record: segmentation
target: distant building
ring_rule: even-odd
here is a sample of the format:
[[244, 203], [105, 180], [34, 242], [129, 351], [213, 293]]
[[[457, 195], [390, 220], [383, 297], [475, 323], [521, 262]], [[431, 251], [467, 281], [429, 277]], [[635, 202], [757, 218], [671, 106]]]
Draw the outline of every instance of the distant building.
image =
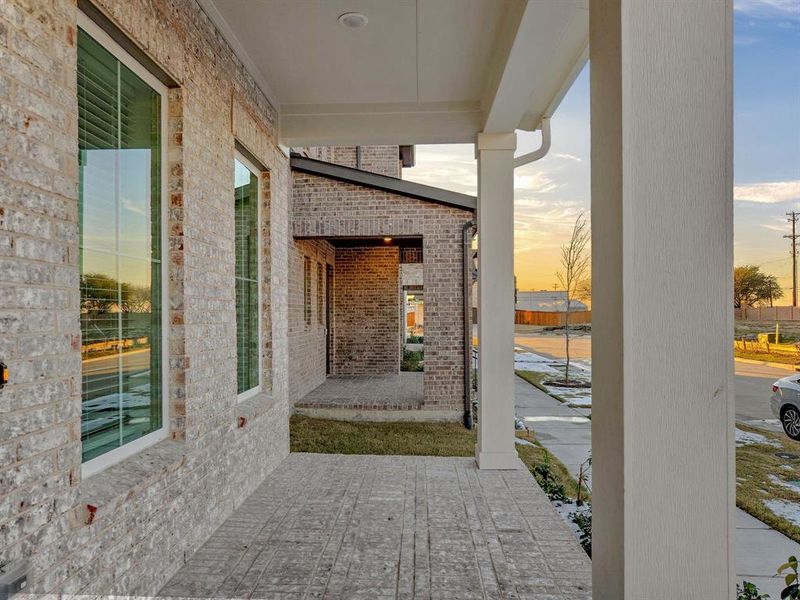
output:
[[[552, 291], [542, 290], [540, 291], [521, 291], [517, 292], [515, 309], [518, 310], [548, 312], [566, 312], [567, 308], [567, 296], [565, 291]], [[570, 311], [584, 311], [589, 309], [585, 303], [573, 299], [570, 303]]]

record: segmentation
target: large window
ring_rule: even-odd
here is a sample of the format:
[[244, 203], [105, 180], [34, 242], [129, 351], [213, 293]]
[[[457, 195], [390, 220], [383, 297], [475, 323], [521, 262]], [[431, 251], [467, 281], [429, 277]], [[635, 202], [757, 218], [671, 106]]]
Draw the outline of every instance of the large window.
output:
[[258, 392], [260, 388], [260, 365], [259, 252], [259, 200], [257, 170], [241, 156], [235, 158], [235, 264], [237, 359], [237, 386], [240, 401]]
[[163, 275], [162, 258], [163, 129], [166, 103], [164, 86], [137, 64], [93, 24], [81, 16], [78, 43], [77, 73], [79, 122], [80, 319], [82, 338], [82, 449], [85, 474], [89, 474], [165, 436], [165, 416], [163, 364], [164, 332], [162, 286]]

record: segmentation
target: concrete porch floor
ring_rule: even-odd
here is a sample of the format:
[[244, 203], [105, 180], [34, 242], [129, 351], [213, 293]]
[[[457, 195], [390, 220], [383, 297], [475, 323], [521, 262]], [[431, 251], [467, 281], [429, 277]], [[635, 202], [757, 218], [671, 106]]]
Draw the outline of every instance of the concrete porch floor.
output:
[[420, 408], [424, 401], [423, 372], [402, 372], [398, 374], [368, 375], [341, 375], [329, 376], [324, 383], [313, 390], [294, 405], [298, 408], [323, 409], [390, 410], [415, 410]]
[[291, 454], [209, 539], [160, 592], [160, 596], [237, 597], [297, 600], [311, 598], [340, 599], [496, 599], [578, 600], [591, 598], [591, 563], [527, 470], [507, 471], [478, 471], [472, 458]]

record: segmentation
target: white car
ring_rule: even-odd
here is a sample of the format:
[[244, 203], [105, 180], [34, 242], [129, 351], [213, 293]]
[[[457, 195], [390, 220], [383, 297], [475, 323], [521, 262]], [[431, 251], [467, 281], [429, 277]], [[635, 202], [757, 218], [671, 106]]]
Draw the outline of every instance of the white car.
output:
[[771, 409], [774, 415], [780, 419], [785, 432], [790, 438], [800, 441], [800, 375], [795, 374], [779, 379], [772, 386]]

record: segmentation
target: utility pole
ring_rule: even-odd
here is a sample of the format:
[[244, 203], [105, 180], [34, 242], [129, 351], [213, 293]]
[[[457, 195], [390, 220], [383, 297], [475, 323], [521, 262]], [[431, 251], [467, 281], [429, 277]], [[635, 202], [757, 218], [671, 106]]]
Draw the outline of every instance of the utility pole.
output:
[[792, 225], [792, 231], [791, 235], [784, 235], [783, 237], [791, 240], [792, 247], [791, 251], [792, 259], [793, 292], [792, 297], [792, 306], [796, 308], [797, 304], [797, 240], [799, 236], [796, 231], [796, 227], [799, 213], [795, 211], [792, 211], [788, 213], [787, 212], [788, 220]]

